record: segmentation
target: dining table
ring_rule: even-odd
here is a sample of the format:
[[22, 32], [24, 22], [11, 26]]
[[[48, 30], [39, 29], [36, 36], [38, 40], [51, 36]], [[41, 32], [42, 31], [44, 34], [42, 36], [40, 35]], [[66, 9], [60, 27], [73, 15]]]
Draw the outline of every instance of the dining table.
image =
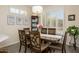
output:
[[44, 34], [40, 34], [40, 35], [43, 40], [52, 41], [58, 41], [62, 39], [64, 37], [61, 35], [56, 35]]

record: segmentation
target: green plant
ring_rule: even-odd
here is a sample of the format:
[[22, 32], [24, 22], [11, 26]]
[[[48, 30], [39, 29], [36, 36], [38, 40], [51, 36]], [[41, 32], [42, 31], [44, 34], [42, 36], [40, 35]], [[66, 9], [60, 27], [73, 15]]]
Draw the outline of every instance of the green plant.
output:
[[67, 32], [71, 35], [73, 35], [78, 36], [79, 34], [79, 28], [75, 26], [70, 26], [67, 28]]
[[71, 35], [73, 36], [74, 40], [74, 41], [73, 45], [75, 50], [76, 50], [76, 39], [78, 38], [79, 34], [79, 28], [75, 26], [70, 26], [67, 28], [67, 32]]

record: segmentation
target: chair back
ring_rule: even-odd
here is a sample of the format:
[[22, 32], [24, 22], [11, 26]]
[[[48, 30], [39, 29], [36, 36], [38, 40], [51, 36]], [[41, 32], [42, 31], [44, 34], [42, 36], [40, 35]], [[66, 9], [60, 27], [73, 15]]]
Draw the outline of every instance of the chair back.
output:
[[55, 35], [56, 33], [56, 28], [48, 28], [48, 34]]
[[24, 28], [25, 32], [25, 34], [31, 34], [29, 33], [30, 29], [30, 28]]
[[19, 36], [19, 40], [21, 41], [25, 41], [25, 31], [23, 30], [18, 30]]
[[47, 34], [47, 28], [42, 28], [41, 31], [42, 34]]
[[31, 37], [30, 41], [31, 47], [33, 49], [41, 49], [41, 45], [40, 34], [39, 32], [30, 32], [30, 39]]
[[30, 28], [24, 28], [24, 30], [30, 30]]
[[30, 28], [24, 28], [26, 39], [28, 41], [30, 41]]

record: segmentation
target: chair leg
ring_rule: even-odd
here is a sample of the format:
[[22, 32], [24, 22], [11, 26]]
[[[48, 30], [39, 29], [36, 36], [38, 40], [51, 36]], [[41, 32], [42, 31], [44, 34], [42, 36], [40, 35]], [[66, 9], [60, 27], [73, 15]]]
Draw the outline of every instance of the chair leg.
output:
[[27, 50], [27, 45], [25, 41], [25, 52], [24, 50], [25, 54]]
[[19, 53], [21, 50], [21, 42], [20, 44]]
[[46, 51], [47, 54], [49, 49], [49, 48], [47, 48]]
[[25, 51], [24, 51], [26, 54], [27, 49], [26, 45], [25, 47]]
[[[49, 48], [49, 52], [52, 53], [52, 48]], [[53, 49], [53, 52], [55, 52], [55, 49]]]
[[66, 49], [64, 47], [64, 51], [66, 54]]
[[63, 50], [62, 48], [62, 52], [63, 54]]
[[30, 48], [32, 54], [32, 52], [33, 52]]
[[52, 52], [50, 47], [49, 50], [50, 54]]
[[32, 51], [31, 52], [32, 54]]
[[62, 51], [62, 53], [66, 53], [66, 48], [63, 48]]
[[53, 49], [53, 52], [55, 52], [55, 49]]

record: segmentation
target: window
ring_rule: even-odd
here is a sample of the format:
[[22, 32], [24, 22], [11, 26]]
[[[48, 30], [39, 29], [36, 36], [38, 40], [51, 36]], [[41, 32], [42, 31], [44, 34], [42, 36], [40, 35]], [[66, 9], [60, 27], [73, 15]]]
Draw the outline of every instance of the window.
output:
[[26, 11], [15, 8], [10, 8], [10, 13], [12, 13], [20, 15], [27, 15], [27, 12]]
[[21, 10], [20, 13], [21, 15], [25, 13], [25, 12]]
[[46, 19], [44, 19], [45, 16], [43, 16], [43, 17], [42, 21], [43, 19], [42, 23], [45, 24], [47, 24], [43, 26], [45, 27], [50, 28], [56, 28], [56, 31], [61, 31], [62, 33], [63, 27], [64, 22], [63, 24], [64, 20], [64, 10], [57, 10], [55, 11], [47, 11], [46, 16]]
[[58, 19], [58, 27], [63, 27], [63, 20], [62, 19]]
[[42, 16], [42, 20], [41, 20], [44, 27], [46, 27], [46, 15], [44, 13]]
[[10, 8], [10, 13], [16, 13], [16, 9], [14, 8]]
[[47, 17], [48, 20], [47, 21], [48, 24], [46, 25], [49, 27], [56, 27], [56, 18], [54, 17]]

